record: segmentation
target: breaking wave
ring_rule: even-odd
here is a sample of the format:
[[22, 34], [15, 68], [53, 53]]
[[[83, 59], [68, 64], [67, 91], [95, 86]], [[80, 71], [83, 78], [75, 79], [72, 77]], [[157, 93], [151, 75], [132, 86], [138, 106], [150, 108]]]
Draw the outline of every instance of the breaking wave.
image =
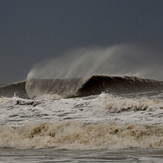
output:
[[140, 92], [155, 91], [163, 89], [163, 82], [147, 79], [143, 79], [135, 77], [113, 77], [101, 75], [94, 75], [86, 79], [82, 78], [62, 79], [37, 79], [33, 78], [31, 79], [27, 79], [26, 84], [26, 90], [29, 96], [29, 97], [33, 98], [46, 94], [56, 94], [60, 95], [65, 98], [76, 97], [81, 97], [85, 96], [96, 95], [102, 93], [102, 92], [109, 93], [123, 94], [130, 93]]
[[3, 147], [30, 148], [41, 148], [54, 147], [62, 149], [100, 149], [107, 148], [111, 149], [130, 148], [136, 147], [141, 148], [163, 148], [163, 126], [153, 126], [133, 124], [121, 124], [113, 122], [106, 121], [93, 123], [87, 123], [76, 121], [62, 122], [56, 121], [51, 123], [47, 122], [36, 124], [27, 124], [23, 126], [16, 127], [6, 126], [0, 126], [0, 146]]
[[[40, 63], [34, 66], [27, 76], [26, 80], [21, 82], [14, 83], [4, 86], [0, 86], [0, 96], [4, 96], [11, 97], [15, 95], [19, 97], [28, 98], [34, 98], [39, 97], [45, 95], [58, 95], [64, 98], [78, 97], [94, 95], [100, 94], [102, 92], [119, 94], [123, 94], [139, 92], [154, 91], [162, 90], [163, 82], [157, 81], [158, 80], [162, 80], [162, 65], [160, 55], [161, 52], [132, 45], [125, 45], [124, 44], [103, 48], [81, 49], [74, 50], [65, 55], [50, 61]], [[148, 55], [153, 53], [156, 55]], [[156, 80], [149, 80], [151, 79], [156, 79]], [[131, 77], [136, 76], [138, 77]]]
[[115, 76], [97, 75], [93, 75], [88, 78], [79, 78], [57, 79], [45, 79], [27, 78], [27, 80], [22, 82], [15, 83], [0, 87], [0, 95], [3, 96], [8, 97], [12, 97], [15, 95], [19, 97], [26, 98], [34, 98], [39, 97], [45, 95], [58, 95], [64, 97], [62, 98], [81, 97], [93, 95], [97, 95], [103, 92], [107, 93], [118, 94], [139, 93], [137, 92], [159, 91], [163, 90], [163, 82], [150, 79], [141, 79], [143, 78], [124, 76], [125, 77]]

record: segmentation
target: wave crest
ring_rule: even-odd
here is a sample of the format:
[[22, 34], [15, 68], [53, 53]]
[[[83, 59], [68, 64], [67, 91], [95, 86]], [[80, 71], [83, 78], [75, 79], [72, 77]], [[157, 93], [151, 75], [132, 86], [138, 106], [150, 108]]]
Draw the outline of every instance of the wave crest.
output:
[[65, 98], [76, 97], [81, 97], [85, 96], [96, 95], [102, 93], [102, 92], [109, 93], [123, 94], [130, 93], [140, 92], [155, 91], [163, 89], [163, 82], [153, 80], [149, 79], [144, 79], [135, 77], [131, 77], [125, 76], [127, 77], [114, 76], [98, 75], [94, 75], [87, 78], [79, 78], [57, 79], [37, 79], [33, 78], [27, 79], [26, 84], [26, 90], [29, 96], [29, 97], [33, 98], [44, 95], [45, 94], [56, 94], [60, 95]]

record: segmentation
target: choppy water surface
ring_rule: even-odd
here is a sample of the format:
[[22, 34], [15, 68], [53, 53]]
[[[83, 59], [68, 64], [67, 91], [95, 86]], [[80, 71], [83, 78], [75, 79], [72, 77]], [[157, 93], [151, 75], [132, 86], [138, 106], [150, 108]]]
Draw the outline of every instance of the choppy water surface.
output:
[[163, 155], [163, 150], [151, 150], [133, 149], [113, 150], [105, 150], [107, 149], [99, 150], [63, 150], [47, 149], [27, 150], [29, 149], [23, 150], [7, 148], [1, 148], [0, 151], [0, 162], [7, 163], [11, 162], [14, 163], [20, 163], [24, 162], [25, 163], [29, 162], [38, 163], [44, 163], [57, 162], [61, 163], [70, 162], [77, 163], [75, 162], [84, 163], [95, 162], [99, 163], [106, 162], [111, 162], [118, 163], [122, 162], [127, 163], [154, 163], [152, 162], [162, 163]]
[[162, 91], [153, 91], [144, 93], [127, 94], [119, 96], [114, 94], [103, 93], [99, 95], [86, 97], [63, 99], [62, 97], [55, 95], [47, 95], [34, 99], [23, 99], [18, 97], [6, 98], [1, 98], [0, 105], [0, 161], [3, 162], [82, 162], [162, 162], [163, 156], [163, 108]]

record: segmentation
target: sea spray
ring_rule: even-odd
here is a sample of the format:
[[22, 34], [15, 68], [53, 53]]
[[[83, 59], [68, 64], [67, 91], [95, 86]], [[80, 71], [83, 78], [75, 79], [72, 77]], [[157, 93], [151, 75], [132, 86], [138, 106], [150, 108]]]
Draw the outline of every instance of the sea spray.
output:
[[31, 78], [44, 79], [55, 79], [72, 78], [76, 78], [89, 77], [95, 74], [111, 75], [122, 76], [126, 75], [129, 76], [136, 76], [146, 78], [152, 78], [156, 80], [163, 80], [163, 75], [162, 71], [163, 67], [161, 61], [163, 58], [160, 51], [152, 49], [134, 45], [123, 44], [121, 45], [117, 45], [105, 48], [99, 48], [99, 47], [84, 49], [85, 48], [77, 49], [73, 50], [62, 56], [39, 63], [34, 66], [28, 74], [27, 79], [33, 77]]

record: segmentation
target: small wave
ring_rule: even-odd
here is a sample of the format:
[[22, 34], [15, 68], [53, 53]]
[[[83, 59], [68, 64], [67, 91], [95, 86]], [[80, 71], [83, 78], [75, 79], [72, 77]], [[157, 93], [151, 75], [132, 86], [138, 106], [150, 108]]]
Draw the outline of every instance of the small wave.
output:
[[132, 111], [136, 112], [138, 111], [142, 111], [151, 112], [156, 110], [163, 109], [163, 103], [162, 99], [155, 98], [153, 99], [142, 97], [129, 98], [123, 97], [117, 97], [112, 95], [106, 94], [100, 94], [99, 97], [94, 100], [97, 103], [101, 110], [106, 110], [110, 113], [118, 113]]
[[107, 148], [111, 149], [130, 148], [134, 147], [143, 148], [163, 148], [163, 126], [152, 126], [132, 123], [128, 124], [121, 124], [113, 122], [105, 121], [106, 122], [87, 123], [76, 121], [62, 122], [56, 121], [54, 122], [47, 122], [36, 124], [27, 124], [23, 126], [16, 127], [6, 126], [0, 126], [0, 147], [5, 147], [28, 148], [40, 148], [55, 147], [61, 149], [100, 149]]
[[26, 92], [25, 87], [26, 81], [22, 81], [20, 82], [13, 83], [6, 85], [4, 85], [0, 87], [0, 96], [3, 97], [1, 96], [5, 97], [9, 97], [18, 96], [23, 98], [27, 98], [28, 97]]

